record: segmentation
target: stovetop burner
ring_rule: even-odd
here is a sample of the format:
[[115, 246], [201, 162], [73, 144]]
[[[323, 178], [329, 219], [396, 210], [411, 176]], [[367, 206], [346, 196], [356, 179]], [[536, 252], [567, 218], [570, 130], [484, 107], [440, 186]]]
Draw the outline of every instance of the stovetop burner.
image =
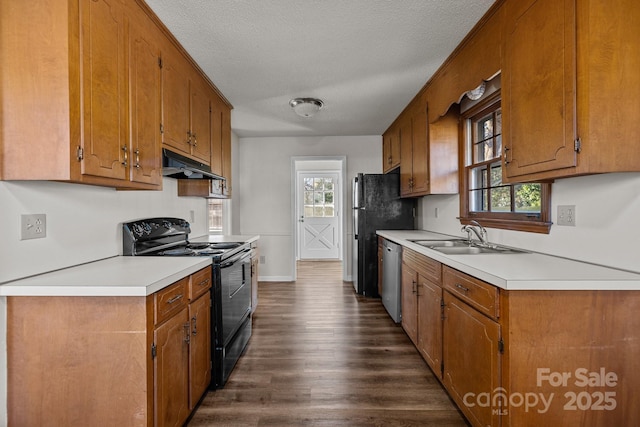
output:
[[201, 243], [195, 242], [197, 243], [189, 243], [187, 246], [188, 248], [197, 250], [200, 249], [205, 249], [210, 247], [210, 244], [205, 242]]
[[230, 249], [235, 248], [241, 245], [241, 243], [235, 242], [214, 242], [209, 244], [211, 248], [220, 249]]
[[196, 253], [194, 250], [188, 247], [182, 247], [180, 248], [165, 250], [159, 253], [160, 255], [167, 256], [186, 256], [195, 255]]

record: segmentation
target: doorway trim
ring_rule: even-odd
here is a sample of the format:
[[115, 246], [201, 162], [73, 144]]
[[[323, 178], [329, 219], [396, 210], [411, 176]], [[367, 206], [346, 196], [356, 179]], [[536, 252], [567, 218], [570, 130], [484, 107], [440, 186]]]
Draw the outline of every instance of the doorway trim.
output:
[[[296, 199], [297, 189], [297, 180], [298, 164], [306, 162], [331, 161], [340, 162], [339, 177], [341, 215], [340, 226], [340, 250], [342, 263], [343, 281], [347, 278], [347, 254], [346, 218], [347, 216], [345, 211], [346, 203], [347, 160], [346, 156], [291, 156], [291, 197], [290, 201], [291, 223], [291, 231], [293, 252], [291, 258], [293, 277], [294, 282], [297, 278], [297, 267], [296, 262], [299, 251], [298, 245], [299, 241], [298, 231], [299, 229], [298, 224]], [[331, 168], [335, 171], [337, 169]]]

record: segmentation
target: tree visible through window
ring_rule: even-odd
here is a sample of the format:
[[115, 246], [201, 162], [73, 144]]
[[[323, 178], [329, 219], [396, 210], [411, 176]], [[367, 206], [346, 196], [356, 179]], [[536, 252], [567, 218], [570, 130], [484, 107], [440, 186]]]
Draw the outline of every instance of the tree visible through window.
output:
[[465, 222], [475, 218], [487, 227], [516, 229], [540, 232], [548, 232], [548, 218], [550, 185], [543, 183], [507, 183], [503, 181], [502, 160], [502, 114], [500, 98], [496, 95], [472, 108], [463, 116], [465, 131], [464, 157], [465, 161], [461, 195], [461, 222]]

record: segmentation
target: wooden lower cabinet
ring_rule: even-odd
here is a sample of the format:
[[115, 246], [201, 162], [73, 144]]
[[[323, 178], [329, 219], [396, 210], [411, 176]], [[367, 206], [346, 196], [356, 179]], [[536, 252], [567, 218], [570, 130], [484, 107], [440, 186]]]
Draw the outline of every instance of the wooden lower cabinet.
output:
[[147, 297], [102, 296], [94, 297], [7, 297], [7, 404], [8, 426], [74, 426], [103, 425], [148, 427], [183, 425], [209, 383], [211, 371], [208, 353], [210, 349], [210, 279], [195, 292], [195, 287], [211, 276], [211, 268], [207, 267]]
[[443, 300], [442, 295], [442, 288], [437, 284], [421, 275], [419, 275], [418, 300], [418, 342], [417, 347], [424, 359], [438, 377], [442, 378], [443, 361], [442, 335], [442, 304]]
[[593, 426], [598, 427], [640, 425], [640, 408], [634, 400], [635, 390], [640, 382], [640, 325], [640, 292], [591, 290], [561, 291], [506, 291], [445, 265], [441, 266], [441, 280], [437, 280], [437, 262], [406, 247], [403, 252], [403, 305], [403, 328], [465, 416], [473, 427]]
[[497, 322], [485, 316], [472, 307], [444, 290], [443, 355], [444, 364], [443, 382], [450, 395], [461, 410], [474, 426], [499, 426], [500, 420], [499, 408], [484, 405], [481, 396], [491, 393], [500, 387], [501, 359], [500, 348], [501, 328]]
[[190, 385], [189, 398], [189, 413], [193, 410], [207, 389], [211, 381], [211, 347], [210, 343], [211, 335], [211, 301], [209, 293], [207, 293], [189, 304], [189, 321], [191, 325], [190, 334], [191, 332], [189, 352], [189, 381]]
[[189, 344], [188, 340], [190, 336], [188, 310], [186, 305], [180, 312], [155, 329], [154, 334], [154, 341], [156, 348], [156, 355], [154, 359], [155, 397], [154, 402], [156, 425], [160, 427], [165, 426], [180, 426], [190, 413], [189, 404]]
[[401, 323], [404, 330], [415, 345], [417, 345], [417, 274], [416, 270], [406, 263], [404, 253], [407, 251], [403, 251], [402, 273], [401, 296], [402, 301], [401, 306], [402, 318]]
[[406, 248], [403, 251], [402, 276], [402, 325], [407, 334], [437, 376], [441, 379], [442, 345], [442, 289], [440, 285], [441, 264]]

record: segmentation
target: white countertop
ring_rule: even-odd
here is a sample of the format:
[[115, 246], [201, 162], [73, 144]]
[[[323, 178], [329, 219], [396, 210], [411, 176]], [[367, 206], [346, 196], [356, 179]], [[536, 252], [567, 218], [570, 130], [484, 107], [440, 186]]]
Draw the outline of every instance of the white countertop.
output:
[[147, 296], [211, 264], [211, 257], [147, 257], [117, 256], [10, 282], [0, 285], [0, 296]]
[[416, 244], [410, 240], [422, 239], [443, 240], [460, 237], [420, 230], [380, 230], [376, 233], [385, 238], [465, 273], [507, 290], [640, 290], [640, 274], [539, 253], [450, 255]]
[[[55, 271], [0, 284], [0, 296], [147, 296], [201, 269], [211, 265], [212, 259], [208, 257], [188, 257], [116, 256]], [[206, 235], [188, 240], [192, 242], [240, 242], [251, 243], [258, 240], [260, 236], [222, 235]]]

